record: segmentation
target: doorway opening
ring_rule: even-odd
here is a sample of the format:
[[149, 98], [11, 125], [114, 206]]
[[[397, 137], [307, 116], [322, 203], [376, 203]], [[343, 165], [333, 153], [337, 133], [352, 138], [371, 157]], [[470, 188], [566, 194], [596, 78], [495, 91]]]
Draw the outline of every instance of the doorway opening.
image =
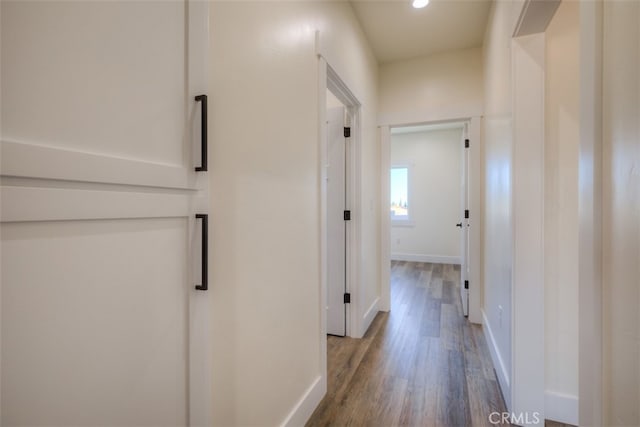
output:
[[350, 294], [347, 287], [348, 277], [347, 243], [348, 222], [350, 218], [350, 210], [348, 206], [347, 185], [348, 160], [350, 140], [350, 121], [346, 106], [327, 88], [326, 95], [326, 161], [325, 166], [327, 203], [326, 207], [327, 219], [326, 235], [327, 241], [327, 290], [326, 295], [327, 335], [343, 337], [347, 336], [347, 311], [350, 300]]
[[[328, 360], [330, 345], [337, 340], [344, 342], [347, 337], [357, 337], [364, 321], [359, 319], [360, 273], [359, 259], [362, 247], [359, 230], [361, 215], [360, 189], [361, 185], [360, 171], [361, 117], [361, 103], [323, 56], [319, 54], [318, 69], [318, 109], [319, 113], [318, 144], [320, 199], [320, 268], [319, 317], [320, 323], [319, 348], [320, 392], [326, 392], [328, 380]], [[329, 144], [330, 134], [333, 140]]]
[[391, 282], [396, 279], [392, 274], [402, 273], [405, 267], [417, 268], [413, 275], [421, 275], [427, 286], [432, 278], [439, 294], [443, 281], [454, 282], [461, 313], [473, 323], [481, 323], [480, 293], [479, 200], [480, 165], [480, 117], [441, 122], [381, 127], [381, 199], [383, 211], [389, 212], [381, 220], [382, 249], [381, 254], [381, 301], [384, 309], [391, 310]]
[[360, 222], [359, 181], [360, 103], [340, 77], [321, 56], [319, 89], [320, 130], [321, 218], [321, 291], [322, 295], [321, 320], [323, 327], [322, 342], [324, 347], [322, 357], [326, 359], [326, 343], [327, 335], [335, 335], [340, 337], [353, 336], [359, 330], [357, 317], [359, 272], [357, 260], [360, 246], [359, 241], [358, 226]]
[[410, 286], [423, 287], [428, 290], [427, 294], [441, 300], [456, 301], [455, 294], [460, 294], [460, 304], [455, 304], [464, 316], [468, 316], [468, 293], [464, 285], [467, 280], [467, 265], [468, 219], [467, 186], [467, 158], [465, 144], [467, 140], [467, 125], [464, 121], [447, 123], [397, 127], [390, 130], [389, 206], [390, 224], [390, 240], [392, 300], [396, 299], [409, 278]]

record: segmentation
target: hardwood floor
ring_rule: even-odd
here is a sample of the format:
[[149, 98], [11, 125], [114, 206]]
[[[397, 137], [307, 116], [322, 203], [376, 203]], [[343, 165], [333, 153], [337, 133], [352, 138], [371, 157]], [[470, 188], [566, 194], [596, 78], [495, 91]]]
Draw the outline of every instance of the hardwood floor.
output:
[[391, 270], [392, 304], [390, 313], [378, 313], [364, 339], [328, 337], [328, 392], [308, 422], [308, 426], [332, 426], [355, 425], [388, 426], [396, 425], [419, 426], [490, 426], [489, 413], [505, 411], [504, 401], [500, 392], [480, 326], [470, 324], [462, 314], [458, 288], [460, 280], [459, 266], [408, 262], [393, 262]]
[[[489, 416], [492, 412], [505, 412], [505, 405], [493, 369], [481, 326], [470, 324], [462, 314], [459, 294], [460, 272], [458, 266], [426, 263], [393, 262], [391, 270], [392, 301], [390, 313], [378, 313], [363, 340], [328, 336], [328, 389], [327, 394], [309, 420], [306, 426], [414, 426], [455, 427], [509, 425], [490, 423]], [[546, 421], [546, 427], [564, 427], [567, 425]]]

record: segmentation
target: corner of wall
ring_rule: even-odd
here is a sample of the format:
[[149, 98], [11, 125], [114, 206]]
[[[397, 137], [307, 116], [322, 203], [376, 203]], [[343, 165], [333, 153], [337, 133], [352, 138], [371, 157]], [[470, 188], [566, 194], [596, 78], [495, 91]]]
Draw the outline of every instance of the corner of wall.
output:
[[483, 308], [482, 312], [483, 324], [483, 330], [486, 342], [489, 348], [491, 357], [506, 406], [508, 410], [511, 408], [511, 394], [510, 375], [504, 363], [503, 357], [497, 344], [489, 322]]
[[301, 397], [281, 424], [281, 427], [296, 427], [305, 425], [323, 398], [327, 390], [326, 378], [318, 376]]
[[577, 396], [564, 394], [550, 390], [545, 390], [545, 415], [546, 419], [562, 423], [579, 426], [578, 408], [579, 410], [579, 401]]
[[361, 320], [360, 330], [358, 332], [358, 337], [360, 338], [364, 336], [369, 328], [374, 319], [379, 311], [380, 298], [379, 295], [365, 312]]

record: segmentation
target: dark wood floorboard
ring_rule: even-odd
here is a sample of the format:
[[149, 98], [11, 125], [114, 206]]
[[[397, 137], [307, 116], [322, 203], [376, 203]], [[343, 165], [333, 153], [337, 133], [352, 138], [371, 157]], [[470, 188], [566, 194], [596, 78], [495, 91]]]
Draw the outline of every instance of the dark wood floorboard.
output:
[[[391, 264], [391, 312], [378, 314], [362, 340], [328, 336], [328, 392], [309, 420], [306, 426], [405, 426], [444, 427], [493, 426], [489, 421], [489, 413], [506, 411], [504, 402], [493, 368], [481, 326], [470, 324], [463, 315], [459, 296], [460, 266], [396, 261]], [[559, 427], [564, 425], [547, 421], [547, 426]]]

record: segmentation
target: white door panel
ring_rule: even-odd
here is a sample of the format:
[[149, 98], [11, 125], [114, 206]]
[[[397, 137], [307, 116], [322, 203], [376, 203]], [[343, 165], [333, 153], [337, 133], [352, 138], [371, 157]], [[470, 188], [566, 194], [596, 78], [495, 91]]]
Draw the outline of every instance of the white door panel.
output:
[[[20, 142], [176, 165], [184, 164], [186, 139], [185, 121], [175, 119], [185, 116], [188, 101], [185, 92], [187, 47], [185, 43], [187, 35], [185, 2], [175, 1], [99, 1], [95, 2], [67, 1], [44, 2], [2, 1], [2, 50], [3, 100], [3, 138], [9, 141]], [[149, 126], [160, 122], [163, 126]]]
[[462, 148], [462, 167], [461, 190], [461, 221], [462, 225], [461, 234], [461, 272], [460, 291], [463, 314], [468, 317], [469, 311], [469, 291], [465, 287], [465, 283], [468, 283], [469, 277], [469, 219], [465, 218], [465, 214], [469, 209], [469, 149], [465, 148], [468, 137], [468, 125], [465, 124], [462, 136], [461, 146]]
[[187, 425], [188, 294], [192, 290], [187, 281], [188, 220], [177, 218], [171, 219], [10, 223], [2, 227], [2, 364], [2, 412], [4, 425]]
[[344, 107], [335, 107], [327, 110], [327, 135], [328, 157], [327, 180], [327, 237], [328, 261], [327, 330], [328, 334], [346, 336], [346, 315], [344, 299], [346, 280], [346, 229], [343, 215], [346, 204], [346, 149], [344, 133], [344, 123], [345, 111]]
[[208, 293], [194, 289], [201, 281], [201, 223], [194, 214], [208, 212], [208, 173], [193, 170], [199, 165], [201, 109], [194, 96], [206, 93], [208, 42], [208, 4], [200, 1], [50, 1], [1, 1], [2, 74], [1, 206], [1, 352], [0, 367], [1, 425], [210, 425], [211, 393]]

